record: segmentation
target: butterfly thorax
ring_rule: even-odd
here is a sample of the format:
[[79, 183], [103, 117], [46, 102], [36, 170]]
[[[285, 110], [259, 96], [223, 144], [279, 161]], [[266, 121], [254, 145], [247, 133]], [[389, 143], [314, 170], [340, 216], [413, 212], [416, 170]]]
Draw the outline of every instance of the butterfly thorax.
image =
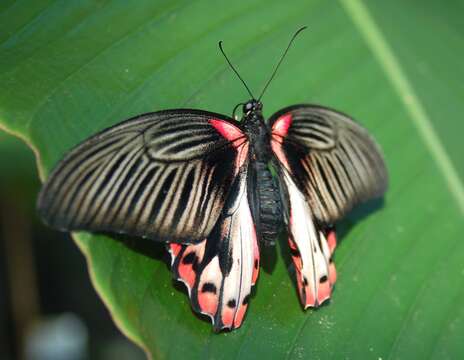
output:
[[243, 123], [250, 145], [250, 159], [248, 177], [248, 189], [250, 196], [250, 205], [257, 230], [258, 236], [264, 244], [272, 244], [274, 243], [283, 220], [281, 202], [279, 191], [274, 178], [271, 173], [268, 165], [271, 158], [270, 136], [270, 132], [264, 120], [261, 109], [255, 109], [244, 115]]

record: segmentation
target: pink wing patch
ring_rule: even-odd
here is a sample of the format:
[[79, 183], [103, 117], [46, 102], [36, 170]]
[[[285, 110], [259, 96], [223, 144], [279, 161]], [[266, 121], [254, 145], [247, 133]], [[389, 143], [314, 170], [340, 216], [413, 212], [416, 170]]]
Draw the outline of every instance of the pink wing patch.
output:
[[206, 239], [198, 244], [190, 245], [185, 245], [174, 243], [170, 243], [168, 246], [168, 250], [171, 255], [171, 263], [172, 267], [176, 261], [176, 269], [177, 279], [183, 282], [186, 286], [190, 296], [192, 287], [196, 284], [197, 275], [194, 269], [198, 263], [202, 261], [205, 249], [205, 245]]
[[223, 137], [232, 143], [232, 144], [238, 152], [238, 155], [236, 159], [236, 166], [237, 172], [245, 162], [248, 154], [248, 140], [245, 134], [238, 127], [231, 123], [227, 121], [218, 119], [210, 119], [209, 122]]
[[329, 281], [332, 285], [332, 288], [335, 283], [337, 278], [337, 276], [336, 269], [332, 258], [334, 250], [335, 250], [337, 244], [335, 230], [329, 230], [326, 235], [329, 251]]
[[292, 115], [289, 113], [281, 116], [273, 123], [272, 130], [271, 147], [274, 153], [277, 157], [280, 162], [285, 166], [288, 171], [289, 167], [286, 157], [282, 148], [283, 138], [288, 135], [288, 130], [292, 123]]
[[272, 134], [282, 138], [286, 136], [288, 134], [288, 130], [290, 127], [292, 123], [292, 115], [290, 112], [279, 117], [274, 123], [272, 127]]
[[223, 137], [232, 142], [236, 141], [238, 139], [244, 137], [244, 134], [238, 127], [231, 123], [227, 121], [218, 119], [210, 119], [209, 122]]
[[230, 196], [216, 227], [208, 238], [198, 244], [185, 245], [169, 243], [169, 248], [172, 258], [172, 270], [175, 277], [186, 285], [194, 311], [210, 316], [215, 331], [237, 328], [241, 325], [247, 309], [251, 293], [251, 289], [257, 279], [259, 272], [259, 251], [255, 229], [247, 199], [246, 182], [246, 174], [242, 174], [238, 180], [239, 184]]

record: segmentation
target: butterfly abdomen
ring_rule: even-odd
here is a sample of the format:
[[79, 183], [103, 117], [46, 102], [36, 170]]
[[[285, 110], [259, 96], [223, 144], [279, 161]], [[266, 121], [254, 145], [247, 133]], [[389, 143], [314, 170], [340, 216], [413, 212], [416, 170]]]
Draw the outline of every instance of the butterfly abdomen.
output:
[[256, 164], [256, 184], [257, 198], [259, 205], [258, 215], [259, 217], [259, 230], [262, 242], [265, 244], [272, 244], [274, 243], [282, 223], [282, 211], [279, 190], [271, 173], [266, 163], [258, 161]]

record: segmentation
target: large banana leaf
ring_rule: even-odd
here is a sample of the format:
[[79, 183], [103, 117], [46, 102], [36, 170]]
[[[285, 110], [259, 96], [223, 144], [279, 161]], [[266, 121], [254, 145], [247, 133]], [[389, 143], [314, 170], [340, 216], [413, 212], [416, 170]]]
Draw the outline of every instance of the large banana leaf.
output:
[[228, 53], [256, 93], [261, 89], [293, 31], [303, 24], [310, 27], [298, 40], [264, 98], [265, 115], [292, 103], [309, 102], [331, 106], [353, 115], [378, 139], [386, 155], [391, 185], [384, 202], [375, 202], [358, 209], [338, 226], [342, 240], [335, 257], [339, 278], [331, 304], [315, 311], [302, 311], [297, 299], [285, 245], [264, 252], [263, 270], [244, 325], [232, 333], [213, 334], [210, 324], [193, 315], [185, 291], [173, 284], [162, 246], [137, 239], [121, 240], [81, 233], [73, 237], [87, 259], [91, 280], [121, 330], [154, 358], [308, 358], [462, 358], [464, 354], [464, 243], [462, 239], [464, 207], [462, 141], [464, 28], [462, 24], [463, 2], [406, 1], [266, 1], [260, 0], [228, 2], [202, 1], [19, 1], [5, 0], [0, 3], [0, 127], [24, 139], [35, 152], [42, 179], [70, 147], [98, 130], [135, 114], [167, 108], [194, 107], [229, 114], [235, 104], [248, 98], [246, 93], [217, 50], [217, 41], [223, 39]]

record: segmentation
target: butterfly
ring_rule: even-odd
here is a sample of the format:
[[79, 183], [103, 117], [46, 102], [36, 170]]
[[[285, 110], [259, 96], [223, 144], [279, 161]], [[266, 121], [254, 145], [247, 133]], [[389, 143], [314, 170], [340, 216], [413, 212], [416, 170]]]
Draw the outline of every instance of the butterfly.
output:
[[307, 104], [288, 106], [264, 121], [261, 98], [301, 28], [295, 33], [260, 96], [256, 99], [227, 57], [220, 42], [220, 48], [228, 63], [250, 93], [251, 100], [241, 104], [243, 114], [241, 120], [212, 112], [189, 109], [166, 110], [140, 115], [97, 133], [71, 150], [50, 174], [39, 195], [38, 209], [45, 222], [52, 227], [63, 231], [78, 230], [119, 233], [165, 242], [171, 257], [171, 266], [174, 277], [186, 285], [193, 309], [210, 317], [215, 331], [238, 328], [242, 324], [260, 268], [260, 246], [274, 243], [282, 227], [286, 227], [290, 251], [294, 266], [299, 297], [303, 308], [317, 307], [330, 298], [337, 277], [332, 257], [337, 242], [333, 225], [358, 203], [381, 196], [387, 188], [387, 172], [380, 149], [368, 132], [346, 115], [326, 107]]

